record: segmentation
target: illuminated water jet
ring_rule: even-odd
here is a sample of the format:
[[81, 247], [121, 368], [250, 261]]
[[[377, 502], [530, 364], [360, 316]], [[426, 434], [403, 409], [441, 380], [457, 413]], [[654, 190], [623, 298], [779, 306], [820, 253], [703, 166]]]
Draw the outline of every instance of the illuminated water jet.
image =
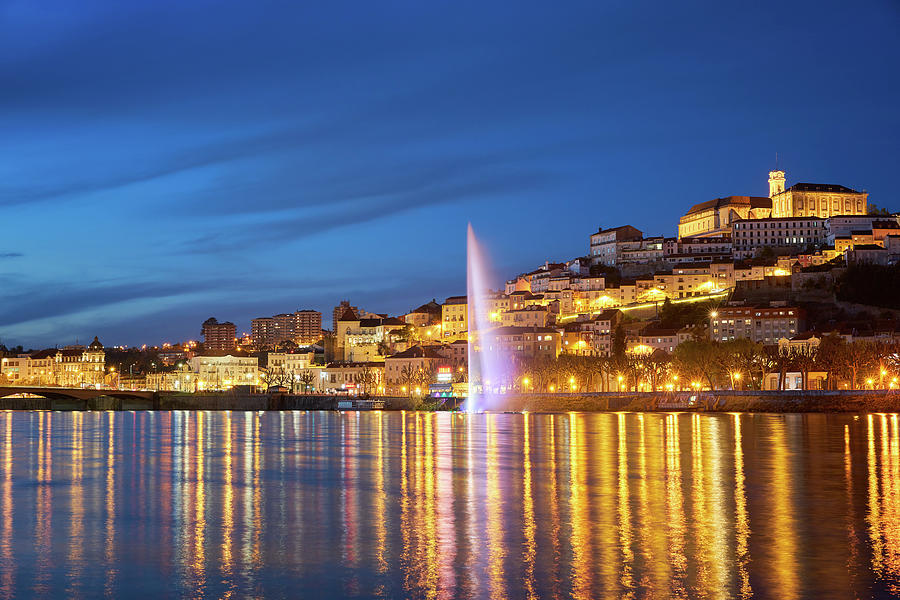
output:
[[500, 405], [500, 395], [505, 389], [505, 384], [508, 380], [509, 361], [501, 344], [491, 338], [490, 332], [495, 328], [495, 323], [491, 322], [489, 301], [491, 293], [488, 262], [470, 223], [467, 232], [467, 310], [469, 387], [467, 399], [463, 407], [468, 412], [478, 412], [497, 409]]

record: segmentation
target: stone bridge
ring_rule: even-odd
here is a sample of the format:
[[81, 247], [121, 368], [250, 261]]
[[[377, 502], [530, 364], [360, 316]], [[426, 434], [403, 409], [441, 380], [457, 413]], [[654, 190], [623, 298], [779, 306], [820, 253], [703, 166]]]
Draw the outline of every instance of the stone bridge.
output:
[[0, 386], [0, 409], [42, 410], [145, 410], [155, 408], [158, 402], [156, 393], [152, 391], [139, 391], [107, 389], [17, 386]]

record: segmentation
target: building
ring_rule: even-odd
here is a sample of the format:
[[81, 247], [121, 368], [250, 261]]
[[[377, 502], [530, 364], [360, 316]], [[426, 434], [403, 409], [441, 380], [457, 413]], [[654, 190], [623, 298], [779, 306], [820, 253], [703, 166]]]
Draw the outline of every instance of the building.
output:
[[436, 325], [440, 325], [442, 318], [442, 305], [433, 300], [418, 307], [408, 313], [403, 317], [406, 323], [418, 327], [428, 327]]
[[321, 313], [313, 310], [299, 310], [293, 313], [286, 313], [268, 317], [255, 318], [251, 322], [251, 336], [253, 345], [258, 349], [274, 348], [287, 341], [300, 345], [316, 343], [322, 337], [321, 322]]
[[396, 394], [406, 394], [412, 392], [416, 386], [421, 390], [426, 390], [433, 382], [434, 376], [441, 367], [452, 367], [451, 351], [447, 346], [414, 346], [404, 351], [387, 357], [384, 364], [385, 382], [387, 393]]
[[590, 253], [591, 263], [612, 266], [616, 265], [622, 252], [627, 249], [639, 248], [644, 235], [641, 231], [630, 225], [626, 225], [605, 230], [601, 228], [590, 237]]
[[269, 352], [267, 356], [267, 369], [271, 370], [275, 369], [285, 373], [298, 373], [310, 367], [314, 361], [315, 353], [311, 351], [306, 352], [284, 353]]
[[370, 312], [352, 305], [346, 300], [342, 300], [340, 304], [333, 309], [333, 314], [332, 331], [337, 332], [337, 323], [346, 313], [347, 308], [351, 310], [356, 318], [374, 318], [386, 316]]
[[88, 347], [75, 345], [65, 347], [57, 351], [54, 357], [52, 366], [54, 382], [61, 387], [96, 387], [102, 385], [105, 381], [105, 352], [103, 346], [96, 336]]
[[838, 215], [867, 215], [867, 192], [859, 192], [841, 185], [825, 184], [798, 183], [786, 189], [784, 187], [785, 175], [784, 171], [772, 171], [769, 175], [770, 195], [772, 203], [772, 218], [815, 217], [823, 219]]
[[397, 344], [401, 342], [405, 344], [409, 341], [405, 333], [406, 323], [402, 319], [385, 317], [365, 318], [359, 318], [355, 316], [351, 308], [347, 308], [344, 315], [339, 319], [335, 336], [335, 356], [338, 362], [360, 362], [383, 361], [384, 357], [394, 352], [397, 348]]
[[[766, 373], [763, 379], [763, 390], [775, 391], [780, 390], [800, 390], [804, 389], [803, 382], [803, 374], [800, 372], [793, 371], [784, 373], [784, 386], [780, 386], [781, 372], [774, 372]], [[823, 371], [811, 371], [807, 373], [807, 381], [806, 390], [821, 390], [826, 388], [827, 373]]]
[[739, 260], [755, 256], [762, 248], [769, 247], [777, 254], [802, 252], [811, 246], [817, 249], [826, 244], [827, 233], [824, 219], [817, 217], [789, 217], [748, 220], [738, 220], [733, 223], [732, 238], [734, 258]]
[[336, 362], [328, 364], [325, 368], [320, 370], [320, 385], [319, 390], [329, 393], [346, 393], [351, 395], [366, 394], [381, 394], [384, 390], [384, 382], [385, 366], [383, 362]]
[[851, 265], [868, 264], [885, 266], [890, 264], [890, 251], [879, 245], [873, 244], [863, 244], [855, 243], [847, 250], [846, 255], [847, 264]]
[[442, 333], [445, 338], [456, 339], [465, 335], [468, 330], [468, 308], [466, 296], [455, 296], [448, 297], [442, 307]]
[[608, 309], [587, 318], [580, 318], [563, 326], [562, 348], [564, 352], [578, 355], [591, 356], [609, 356], [612, 351], [612, 340], [613, 332], [621, 319], [622, 313], [616, 309]]
[[197, 388], [197, 377], [188, 364], [184, 364], [173, 371], [148, 373], [145, 377], [143, 386], [150, 390], [161, 391], [188, 392], [195, 392]]
[[218, 322], [216, 318], [212, 317], [204, 322], [202, 326], [202, 333], [204, 340], [204, 349], [208, 352], [225, 352], [236, 349], [236, 326], [230, 322]]
[[777, 344], [781, 338], [792, 338], [805, 329], [805, 310], [795, 307], [770, 307], [766, 308], [740, 306], [742, 307], [722, 307], [710, 314], [710, 326], [709, 331], [710, 339], [714, 341], [724, 341], [736, 339], [746, 339], [765, 344]]
[[657, 350], [661, 350], [667, 353], [671, 354], [679, 344], [686, 339], [689, 339], [687, 332], [680, 334], [679, 329], [673, 328], [663, 328], [650, 325], [643, 329], [640, 333], [637, 340], [638, 343], [629, 349], [629, 351], [640, 353], [647, 353]]
[[549, 317], [549, 311], [547, 306], [530, 305], [524, 308], [507, 310], [501, 313], [499, 321], [504, 326], [531, 327], [543, 327], [547, 326]]
[[302, 309], [294, 312], [294, 336], [293, 340], [300, 345], [306, 345], [315, 343], [322, 339], [322, 316], [321, 312], [310, 309]]
[[197, 391], [214, 391], [230, 389], [235, 386], [252, 385], [259, 385], [258, 368], [258, 359], [242, 351], [236, 350], [213, 352], [206, 351], [203, 355], [194, 356], [190, 361], [191, 370], [196, 374]]
[[701, 261], [728, 260], [732, 259], [732, 240], [729, 231], [729, 235], [714, 237], [694, 237], [666, 238], [663, 244], [664, 258], [671, 265], [687, 262]]
[[835, 215], [830, 217], [826, 220], [827, 238], [829, 244], [833, 244], [835, 238], [842, 237], [849, 237], [852, 231], [865, 231], [874, 229], [876, 222], [897, 223], [895, 218], [877, 215]]
[[483, 352], [499, 352], [505, 356], [514, 356], [522, 358], [554, 358], [560, 354], [562, 337], [557, 329], [544, 327], [526, 327], [502, 326], [490, 330], [484, 333], [477, 346], [476, 351]]
[[688, 211], [679, 221], [678, 230], [678, 236], [679, 240], [686, 237], [695, 238], [709, 237], [716, 238], [730, 236], [732, 222], [741, 219], [753, 219], [766, 218], [770, 216], [772, 207], [772, 202], [770, 198], [750, 196], [730, 196], [722, 198], [718, 198], [694, 205]]

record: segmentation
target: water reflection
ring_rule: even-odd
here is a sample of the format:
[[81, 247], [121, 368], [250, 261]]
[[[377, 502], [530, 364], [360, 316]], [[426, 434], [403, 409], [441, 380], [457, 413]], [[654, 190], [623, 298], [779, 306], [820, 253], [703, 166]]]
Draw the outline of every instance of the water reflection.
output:
[[900, 593], [900, 424], [896, 415], [582, 414], [277, 413], [97, 413], [1, 412], [0, 421], [0, 597], [121, 597], [126, 595], [207, 597], [296, 596], [306, 589], [321, 597], [432, 598], [553, 598], [886, 597]]

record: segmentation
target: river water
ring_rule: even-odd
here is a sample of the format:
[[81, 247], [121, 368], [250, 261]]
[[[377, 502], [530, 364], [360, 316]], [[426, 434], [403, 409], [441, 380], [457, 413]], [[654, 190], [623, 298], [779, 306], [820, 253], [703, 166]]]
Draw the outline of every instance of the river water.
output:
[[256, 412], [36, 412], [0, 412], [0, 597], [171, 597], [552, 598], [651, 597], [816, 598], [889, 597], [900, 592], [900, 430], [897, 415], [515, 414]]

